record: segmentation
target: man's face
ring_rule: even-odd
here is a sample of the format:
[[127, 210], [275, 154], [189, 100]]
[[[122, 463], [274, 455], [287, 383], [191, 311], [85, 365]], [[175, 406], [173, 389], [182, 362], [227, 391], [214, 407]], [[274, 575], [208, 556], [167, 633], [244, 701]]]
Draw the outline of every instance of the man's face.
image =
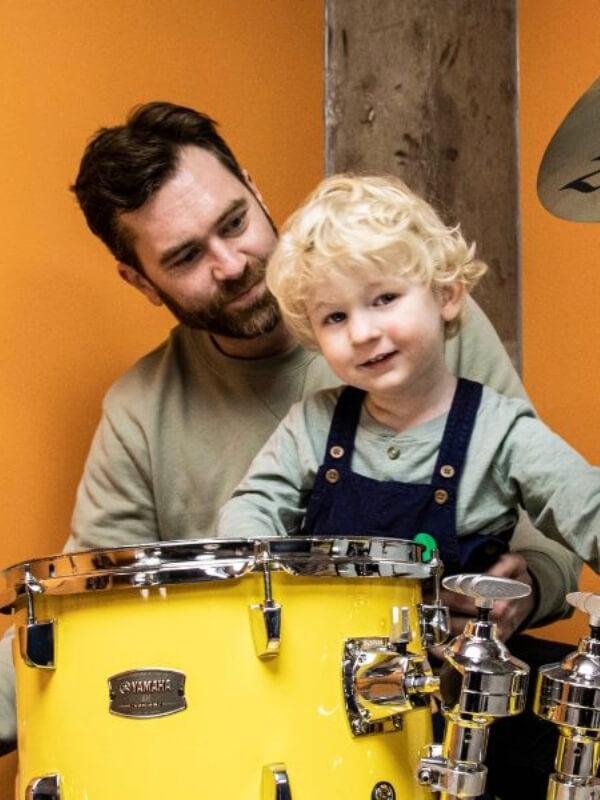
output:
[[140, 275], [126, 265], [121, 265], [121, 274], [157, 306], [163, 302], [183, 324], [218, 335], [237, 338], [253, 338], [274, 329], [280, 318], [276, 302], [264, 283], [265, 264], [276, 243], [276, 232], [253, 187], [244, 185], [210, 153], [198, 147], [188, 146], [181, 149], [178, 168], [173, 177], [140, 209], [122, 214], [119, 221], [132, 237], [134, 248], [145, 274]]

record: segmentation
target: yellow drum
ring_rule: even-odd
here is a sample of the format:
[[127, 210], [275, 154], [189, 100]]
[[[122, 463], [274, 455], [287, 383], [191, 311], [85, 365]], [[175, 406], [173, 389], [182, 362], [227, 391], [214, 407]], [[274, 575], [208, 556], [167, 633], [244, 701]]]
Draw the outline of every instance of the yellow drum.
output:
[[[396, 800], [432, 797], [416, 784], [414, 775], [420, 749], [431, 740], [429, 703], [414, 687], [425, 685], [417, 611], [421, 598], [421, 580], [431, 575], [417, 544], [385, 539], [297, 539], [267, 540], [205, 540], [168, 543], [55, 556], [11, 567], [3, 573], [2, 606], [15, 609], [19, 766], [16, 798], [75, 800], [149, 800], [191, 798], [218, 800]], [[391, 607], [407, 607], [412, 643], [389, 644]], [[398, 691], [396, 665], [406, 662], [422, 678], [407, 681], [407, 696]]]

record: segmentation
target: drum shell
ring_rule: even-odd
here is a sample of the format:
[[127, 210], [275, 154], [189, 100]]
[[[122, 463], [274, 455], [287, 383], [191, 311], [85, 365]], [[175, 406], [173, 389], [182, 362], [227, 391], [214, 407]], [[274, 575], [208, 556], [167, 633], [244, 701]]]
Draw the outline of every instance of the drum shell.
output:
[[[343, 644], [346, 638], [387, 636], [392, 604], [411, 608], [411, 629], [418, 631], [416, 608], [421, 599], [419, 582], [405, 579], [294, 576], [279, 571], [272, 575], [273, 597], [282, 604], [282, 641], [280, 655], [267, 661], [257, 658], [252, 639], [248, 607], [264, 598], [262, 575], [252, 573], [240, 578], [150, 589], [36, 596], [37, 619], [55, 619], [56, 668], [48, 671], [27, 666], [16, 651], [19, 752], [18, 798], [23, 798], [29, 781], [38, 776], [58, 772], [61, 780], [61, 800], [93, 800], [200, 796], [217, 800], [260, 798], [262, 765], [280, 761], [286, 765], [294, 800], [317, 800], [336, 796], [368, 800], [376, 783], [385, 780], [394, 786], [397, 797], [426, 798], [431, 794], [415, 785], [414, 775], [420, 749], [431, 740], [430, 715], [427, 709], [406, 714], [404, 731], [353, 737], [345, 714], [342, 681]], [[110, 714], [108, 679], [119, 672], [149, 668], [176, 670], [185, 673], [187, 709], [167, 717], [135, 719]], [[25, 609], [17, 609], [16, 626], [26, 624]], [[418, 635], [411, 648], [420, 649]]]

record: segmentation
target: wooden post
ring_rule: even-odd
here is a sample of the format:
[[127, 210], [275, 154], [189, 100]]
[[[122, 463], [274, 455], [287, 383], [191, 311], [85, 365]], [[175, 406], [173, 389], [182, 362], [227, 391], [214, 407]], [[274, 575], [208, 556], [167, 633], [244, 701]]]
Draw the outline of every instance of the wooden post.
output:
[[327, 52], [326, 77], [326, 167], [328, 174], [343, 171], [373, 171], [397, 174], [435, 206], [447, 223], [459, 222], [467, 239], [476, 241], [478, 254], [490, 268], [475, 296], [493, 322], [516, 365], [520, 366], [519, 227], [517, 102], [516, 0], [326, 0]]

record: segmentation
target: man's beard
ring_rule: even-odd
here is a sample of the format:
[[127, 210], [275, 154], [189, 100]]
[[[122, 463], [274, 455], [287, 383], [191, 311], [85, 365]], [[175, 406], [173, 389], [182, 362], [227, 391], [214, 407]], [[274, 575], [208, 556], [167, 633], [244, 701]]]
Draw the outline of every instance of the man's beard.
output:
[[264, 278], [266, 264], [262, 261], [248, 262], [243, 275], [237, 279], [221, 283], [217, 294], [204, 308], [185, 309], [170, 296], [154, 285], [155, 290], [165, 305], [182, 324], [193, 329], [204, 330], [212, 334], [235, 338], [250, 339], [272, 332], [282, 318], [275, 298], [268, 289], [253, 304], [237, 309], [228, 310], [227, 304], [242, 294]]

